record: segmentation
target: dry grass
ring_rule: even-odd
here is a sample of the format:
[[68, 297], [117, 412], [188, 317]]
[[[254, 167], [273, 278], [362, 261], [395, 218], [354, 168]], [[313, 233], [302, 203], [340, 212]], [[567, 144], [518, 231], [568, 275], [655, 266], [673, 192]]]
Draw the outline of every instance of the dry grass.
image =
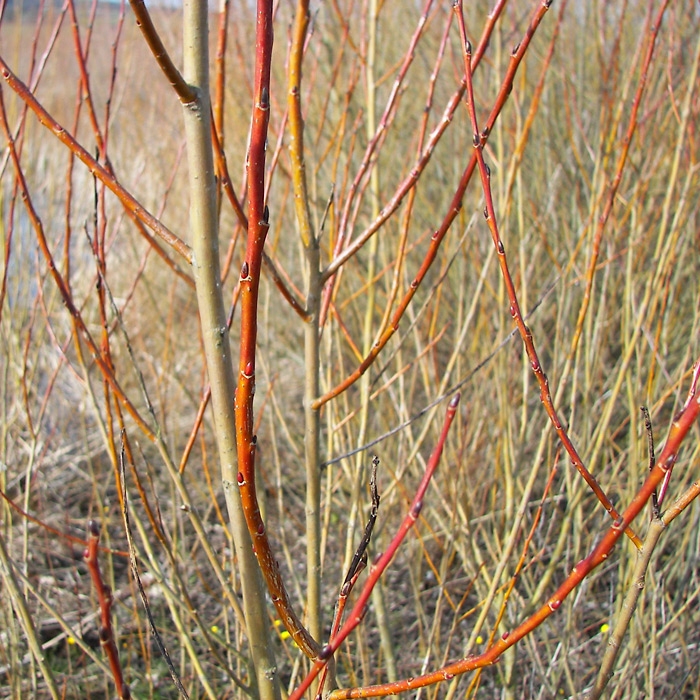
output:
[[[442, 407], [424, 410], [460, 383], [463, 404], [418, 524], [381, 584], [386, 617], [378, 622], [376, 597], [363, 624], [337, 657], [340, 687], [385, 682], [390, 671], [379, 628], [389, 631], [398, 678], [412, 677], [479, 650], [530, 615], [600, 539], [610, 520], [560, 450], [509, 312], [509, 304], [482, 213], [483, 196], [475, 178], [434, 265], [390, 342], [366, 377], [324, 407], [322, 417], [323, 486], [323, 611], [326, 625], [368, 509], [367, 472], [372, 453], [379, 455], [382, 502], [370, 557], [383, 550], [409, 503], [441, 426]], [[693, 361], [700, 355], [700, 239], [698, 235], [698, 94], [691, 78], [700, 22], [694, 2], [673, 2], [664, 19], [630, 153], [603, 237], [580, 342], [570, 353], [596, 229], [615, 172], [638, 78], [646, 4], [632, 1], [620, 23], [618, 2], [567, 7], [532, 129], [520, 144], [559, 10], [555, 4], [538, 32], [486, 149], [499, 221], [515, 282], [559, 411], [585, 463], [620, 510], [628, 504], [647, 474], [647, 440], [639, 405], [648, 405], [658, 444], [685, 397]], [[58, 687], [67, 698], [111, 697], [114, 690], [99, 649], [95, 600], [79, 545], [90, 517], [101, 522], [103, 546], [126, 550], [111, 433], [120, 431], [116, 406], [84, 344], [76, 350], [74, 331], [14, 188], [10, 162], [0, 172], [0, 212], [7, 283], [0, 328], [0, 472], [2, 537]], [[73, 298], [96, 339], [101, 331], [97, 275], [88, 237], [105, 225], [107, 284], [120, 309], [133, 357], [108, 304], [111, 352], [118, 380], [179, 463], [206, 384], [194, 293], [153, 254], [110, 194], [95, 212], [93, 180], [77, 163], [68, 195], [66, 150], [29, 115], [21, 163], [60, 270], [65, 273], [64, 243], [70, 226], [70, 279]], [[157, 627], [190, 697], [237, 697], [249, 679], [245, 634], [225, 592], [239, 594], [210, 417], [206, 415], [183, 476], [207, 537], [199, 537], [157, 450], [125, 419], [135, 453], [126, 484], [142, 575]], [[260, 499], [282, 571], [298, 608], [305, 599], [302, 324], [267, 279], [261, 293], [257, 395]], [[578, 698], [592, 685], [634, 567], [636, 550], [626, 538], [554, 615], [492, 668], [419, 692], [416, 697]], [[699, 513], [695, 503], [663, 535], [608, 692], [614, 698], [700, 698]], [[127, 15], [111, 107], [109, 154], [119, 181], [179, 236], [188, 241], [186, 176], [179, 107]], [[312, 220], [319, 226], [334, 182], [335, 198], [322, 237], [324, 263], [329, 262], [342, 206], [366, 145], [364, 98], [361, 63], [326, 2], [317, 7], [307, 58], [304, 95]], [[321, 344], [321, 389], [328, 391], [359, 365], [371, 281], [376, 301], [368, 317], [373, 338], [391, 295], [405, 203], [379, 232], [376, 252], [364, 249], [344, 268]], [[446, 211], [473, 145], [468, 113], [461, 105], [419, 182], [398, 282], [401, 297], [424, 258], [429, 238]], [[115, 632], [126, 676], [136, 698], [178, 697], [149, 628], [126, 557], [103, 553], [102, 569], [115, 594]], [[448, 10], [435, 9], [376, 162], [381, 207], [413, 166], [428, 83]], [[278, 8], [268, 160], [272, 164], [268, 251], [302, 288], [302, 255], [295, 228], [287, 149], [274, 161], [284, 113], [287, 3]], [[252, 64], [250, 11], [232, 2], [226, 120], [227, 161], [237, 191], [244, 166]], [[17, 619], [4, 568], [0, 592], [0, 697], [50, 697]], [[474, 79], [482, 123], [495, 98], [513, 46], [526, 29], [531, 2], [508, 6]], [[79, 78], [67, 21], [48, 61], [36, 96], [71, 131]], [[418, 13], [396, 1], [382, 9], [376, 66], [378, 106], [385, 103]], [[102, 120], [117, 14], [99, 7], [89, 57], [92, 94]], [[8, 14], [0, 25], [1, 55], [26, 82], [34, 17]], [[430, 130], [460, 81], [462, 55], [454, 26], [436, 86]], [[700, 433], [695, 425], [677, 461], [668, 503], [699, 477]], [[269, 611], [283, 686], [293, 689], [304, 675], [299, 654]], [[375, 216], [371, 184], [353, 211], [355, 235]], [[178, 60], [178, 15], [158, 12], [157, 24]], [[223, 251], [236, 231], [235, 218], [224, 202], [220, 228]], [[541, 504], [541, 513], [512, 593], [505, 592]], [[19, 123], [21, 104], [4, 83], [2, 89], [11, 127]], [[37, 45], [42, 53], [58, 10], [49, 8]], [[78, 133], [90, 152], [95, 149], [84, 106]], [[358, 455], [335, 460], [399, 426], [404, 427]], [[466, 27], [482, 28], [486, 9], [470, 7]], [[136, 378], [140, 370], [156, 415], [150, 418]], [[358, 46], [362, 28], [358, 8], [348, 22]], [[643, 513], [633, 527], [643, 538], [649, 517]], [[237, 275], [227, 278], [223, 298], [230, 300]], [[206, 546], [227, 576], [222, 585]], [[240, 269], [241, 242], [231, 269]]]

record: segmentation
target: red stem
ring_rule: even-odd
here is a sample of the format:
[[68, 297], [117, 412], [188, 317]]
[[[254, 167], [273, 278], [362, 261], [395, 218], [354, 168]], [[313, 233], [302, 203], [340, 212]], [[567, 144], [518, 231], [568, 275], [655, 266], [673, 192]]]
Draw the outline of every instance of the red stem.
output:
[[84, 553], [84, 557], [91, 577], [92, 582], [97, 594], [100, 611], [100, 621], [99, 636], [102, 647], [108, 660], [115, 683], [118, 696], [121, 700], [129, 700], [131, 696], [129, 685], [125, 683], [117, 648], [114, 638], [111, 615], [113, 600], [111, 589], [103, 581], [99, 566], [98, 554], [99, 542], [99, 527], [93, 519], [88, 522], [89, 538], [87, 546]]
[[[700, 393], [697, 388], [700, 375], [700, 358], [695, 362], [693, 378], [685, 404], [673, 421], [664, 447], [653, 470], [620, 519], [615, 521], [589, 555], [578, 563], [553, 595], [531, 616], [510, 633], [505, 633], [495, 644], [482, 654], [468, 657], [438, 670], [415, 678], [380, 685], [334, 691], [330, 696], [330, 700], [387, 696], [452, 679], [456, 675], [491, 665], [507, 650], [539, 626], [560, 607], [562, 602], [582, 581], [589, 573], [607, 559], [616, 543], [622, 536], [627, 526], [636, 518], [658, 486], [675, 463], [681, 444], [700, 413]], [[295, 694], [290, 699], [300, 697]]]
[[322, 650], [302, 684], [289, 696], [289, 700], [301, 700], [304, 693], [327, 664], [329, 660], [349, 635], [360, 623], [364, 616], [372, 591], [395, 555], [400, 545], [419, 517], [427, 489], [439, 463], [449, 430], [455, 417], [460, 398], [459, 392], [450, 401], [438, 441], [430, 457], [422, 479], [417, 489], [409, 511], [392, 539], [386, 551], [380, 555], [370, 569], [368, 577], [356, 602], [348, 616], [347, 620], [339, 631]]
[[254, 407], [258, 297], [264, 245], [269, 228], [269, 214], [265, 201], [265, 153], [267, 140], [270, 108], [270, 69], [273, 39], [272, 19], [273, 7], [272, 0], [258, 0], [256, 30], [256, 58], [251, 138], [248, 159], [248, 229], [246, 253], [240, 276], [241, 331], [238, 379], [234, 402], [238, 464], [237, 478], [244, 514], [258, 562], [277, 612], [296, 643], [311, 658], [317, 658], [318, 645], [304, 628], [292, 607], [269, 542], [257, 499], [255, 483], [255, 460], [257, 437], [254, 433]]

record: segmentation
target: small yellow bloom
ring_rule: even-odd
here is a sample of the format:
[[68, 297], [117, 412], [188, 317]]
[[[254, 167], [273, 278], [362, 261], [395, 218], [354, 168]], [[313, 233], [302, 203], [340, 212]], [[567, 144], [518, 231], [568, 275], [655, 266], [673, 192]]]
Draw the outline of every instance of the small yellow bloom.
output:
[[219, 628], [217, 625], [213, 625], [210, 627], [210, 631], [215, 634], [218, 634], [219, 630]]
[[482, 644], [484, 640], [482, 636], [480, 634], [476, 639], [476, 643], [478, 644]]
[[68, 636], [67, 639], [67, 643], [70, 645], [74, 645], [76, 642], [75, 638], [72, 636]]
[[605, 623], [603, 624], [602, 624], [600, 628], [600, 632], [604, 634], [608, 632], [610, 628], [609, 624]]

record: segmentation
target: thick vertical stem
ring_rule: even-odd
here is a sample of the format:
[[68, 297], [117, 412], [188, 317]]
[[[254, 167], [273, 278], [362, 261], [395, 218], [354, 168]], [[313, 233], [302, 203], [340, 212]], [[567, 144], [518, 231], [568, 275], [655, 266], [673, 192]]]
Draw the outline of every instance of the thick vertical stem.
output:
[[204, 347], [211, 390], [211, 397], [223, 482], [240, 573], [247, 629], [260, 697], [274, 700], [280, 697], [274, 657], [269, 639], [264, 591], [236, 486], [236, 439], [233, 400], [235, 386], [220, 278], [216, 194], [210, 126], [207, 3], [203, 0], [186, 0], [184, 4], [184, 77], [196, 92], [196, 99], [184, 107], [189, 170], [190, 208], [190, 223], [192, 234], [192, 260]]
[[321, 526], [320, 517], [321, 495], [320, 451], [319, 428], [320, 430], [319, 411], [313, 407], [313, 402], [319, 393], [319, 329], [318, 324], [321, 286], [319, 264], [319, 249], [316, 240], [306, 250], [306, 254], [309, 277], [307, 299], [307, 311], [312, 318], [305, 324], [305, 395], [304, 400], [305, 422], [306, 506], [307, 566], [307, 615], [309, 632], [316, 640], [320, 640], [323, 630], [321, 611]]
[[309, 0], [299, 0], [297, 5], [288, 70], [288, 107], [290, 131], [289, 150], [292, 165], [295, 211], [301, 239], [305, 250], [307, 281], [306, 310], [308, 317], [305, 328], [305, 395], [304, 400], [305, 420], [306, 520], [307, 554], [307, 607], [308, 629], [313, 639], [320, 640], [323, 628], [321, 613], [321, 540], [320, 507], [321, 497], [319, 427], [319, 410], [312, 405], [319, 394], [319, 329], [318, 319], [320, 286], [320, 263], [318, 241], [311, 225], [305, 168], [304, 147], [304, 127], [301, 109], [301, 85], [304, 48], [309, 19]]
[[[369, 5], [367, 57], [366, 62], [367, 119], [366, 124], [368, 142], [372, 140], [377, 129], [376, 118], [376, 87], [375, 78], [378, 18], [379, 9], [377, 0], [370, 0]], [[387, 678], [391, 683], [398, 678], [395, 655], [381, 582], [371, 591], [379, 628], [381, 647], [385, 657], [384, 662]], [[375, 310], [375, 299], [376, 285], [372, 283], [375, 274], [378, 251], [378, 239], [375, 235], [370, 241], [368, 246], [367, 289], [367, 302], [363, 332], [363, 355], [367, 356], [370, 352], [373, 344], [372, 333]], [[360, 389], [360, 424], [358, 434], [358, 446], [365, 443], [369, 417], [370, 374], [366, 373], [362, 378]], [[378, 163], [374, 162], [370, 176], [369, 194], [371, 199], [371, 216], [374, 221], [380, 214], [380, 176]], [[364, 474], [361, 463], [364, 454], [359, 453], [356, 467], [358, 475]]]
[[599, 700], [613, 675], [614, 665], [621, 647], [622, 641], [634, 614], [639, 599], [645, 587], [646, 574], [654, 551], [660, 537], [667, 526], [660, 517], [655, 517], [651, 522], [649, 529], [642, 548], [637, 553], [632, 582], [626, 593], [618, 619], [613, 630], [610, 635], [600, 668], [588, 700]]

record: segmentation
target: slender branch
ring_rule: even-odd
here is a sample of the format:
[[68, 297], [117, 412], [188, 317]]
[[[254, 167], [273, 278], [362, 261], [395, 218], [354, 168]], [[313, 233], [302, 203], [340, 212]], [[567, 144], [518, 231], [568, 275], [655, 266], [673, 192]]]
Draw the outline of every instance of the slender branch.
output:
[[586, 285], [569, 352], [570, 358], [574, 356], [583, 332], [583, 327], [590, 303], [591, 293], [597, 265], [602, 237], [604, 230], [613, 208], [631, 144], [637, 127], [637, 117], [651, 64], [658, 35], [669, 0], [663, 0], [655, 19], [648, 28], [649, 35], [647, 47], [636, 92], [633, 101], [626, 133], [622, 141], [623, 147], [618, 159], [613, 180], [608, 191], [603, 211], [598, 219], [591, 249], [591, 256], [586, 273]]
[[306, 293], [304, 338], [305, 368], [304, 410], [305, 428], [304, 434], [306, 487], [306, 518], [307, 616], [310, 636], [320, 640], [323, 629], [321, 603], [321, 533], [320, 512], [321, 508], [320, 425], [318, 410], [312, 404], [319, 391], [319, 374], [320, 370], [318, 309], [321, 286], [319, 243], [311, 224], [304, 149], [304, 125], [301, 104], [302, 67], [309, 23], [309, 0], [298, 0], [292, 32], [287, 79], [287, 108], [290, 138], [289, 143], [295, 214], [306, 261]]
[[[371, 504], [370, 513], [362, 538], [353, 556], [345, 578], [340, 590], [336, 604], [330, 636], [331, 639], [337, 636], [349, 596], [358, 580], [360, 575], [367, 565], [368, 556], [367, 551], [378, 515], [380, 499], [376, 481], [379, 458], [375, 455], [372, 460], [370, 479]], [[322, 694], [328, 670], [328, 665], [323, 670], [318, 686], [317, 697]]]
[[[484, 214], [498, 255], [498, 259], [510, 304], [510, 312], [524, 344], [531, 367], [540, 387], [540, 399], [559, 438], [574, 465], [614, 521], [618, 521], [620, 516], [595, 478], [584, 465], [555, 408], [549, 385], [549, 381], [542, 367], [530, 328], [525, 323], [515, 287], [506, 257], [505, 247], [501, 238], [497, 222], [490, 181], [491, 174], [483, 154], [484, 143], [478, 127], [474, 98], [471, 63], [471, 45], [467, 38], [462, 9], [462, 0], [456, 0], [453, 6], [456, 12], [463, 48], [467, 86], [467, 105], [472, 126], [474, 153], [477, 159], [486, 206]], [[627, 534], [637, 547], [641, 547], [641, 540], [630, 528]]]
[[[72, 25], [75, 48], [74, 52], [77, 60], [81, 78], [82, 89], [79, 101], [86, 104], [89, 119], [94, 135], [99, 156], [105, 162], [107, 170], [111, 172], [107, 159], [105, 147], [105, 140], [98, 123], [91, 90], [87, 65], [87, 59], [92, 33], [91, 28], [87, 34], [85, 51], [82, 45], [74, 0], [68, 0], [68, 7]], [[92, 8], [93, 20], [96, 9], [96, 3]]]
[[[649, 471], [652, 470], [656, 460], [655, 455], [653, 431], [651, 420], [648, 408], [645, 406], [641, 406], [640, 409], [643, 415], [648, 444], [649, 467]], [[660, 506], [657, 492], [655, 491], [652, 495], [652, 519], [658, 519], [660, 515]]]
[[306, 35], [309, 22], [309, 0], [298, 0], [292, 32], [291, 48], [288, 62], [287, 95], [287, 104], [290, 135], [289, 150], [294, 191], [294, 202], [296, 218], [300, 228], [300, 234], [303, 245], [307, 248], [313, 244], [314, 234], [312, 230], [307, 187], [306, 168], [304, 153], [304, 126], [301, 108], [301, 93], [302, 65]]
[[214, 92], [212, 109], [214, 126], [219, 142], [223, 147], [224, 137], [224, 115], [226, 72], [226, 52], [228, 36], [228, 23], [230, 11], [230, 5], [229, 0], [220, 0], [219, 9], [217, 39], [215, 57]]
[[[149, 228], [189, 263], [191, 263], [191, 251], [189, 247], [151, 214], [101, 165], [79, 144], [77, 140], [62, 127], [43, 107], [27, 87], [11, 70], [1, 55], [0, 58], [0, 72], [9, 86], [33, 111], [42, 125], [48, 129], [86, 165], [91, 174], [99, 179], [119, 200], [129, 214]], [[155, 240], [142, 229], [140, 230], [146, 239], [178, 276], [192, 284], [191, 279], [175, 265]]]
[[159, 66], [183, 105], [193, 104], [196, 98], [196, 89], [188, 84], [174, 64], [163, 43], [152, 21], [144, 0], [128, 0], [135, 17], [136, 23]]
[[[426, 466], [425, 472], [417, 489], [408, 512], [391, 541], [385, 552], [380, 555], [370, 568], [369, 575], [356, 602], [351, 611], [346, 622], [324, 648], [301, 685], [289, 696], [289, 700], [300, 700], [304, 693], [327, 664], [343, 642], [360, 623], [365, 615], [367, 604], [374, 588], [395, 555], [401, 543], [415, 524], [421, 512], [428, 487], [438, 465], [442, 454], [449, 430], [455, 417], [461, 396], [457, 394], [451, 400], [448, 406], [440, 435]], [[332, 699], [344, 691], [335, 691], [331, 695]]]
[[[380, 503], [380, 496], [378, 490], [376, 481], [379, 462], [379, 458], [375, 455], [372, 460], [372, 464], [370, 476], [370, 485], [371, 503], [370, 514], [360, 542], [354, 554], [341, 590], [346, 588], [350, 581], [355, 578], [362, 561], [367, 559], [367, 551], [376, 522]], [[346, 597], [350, 590], [345, 590]]]

